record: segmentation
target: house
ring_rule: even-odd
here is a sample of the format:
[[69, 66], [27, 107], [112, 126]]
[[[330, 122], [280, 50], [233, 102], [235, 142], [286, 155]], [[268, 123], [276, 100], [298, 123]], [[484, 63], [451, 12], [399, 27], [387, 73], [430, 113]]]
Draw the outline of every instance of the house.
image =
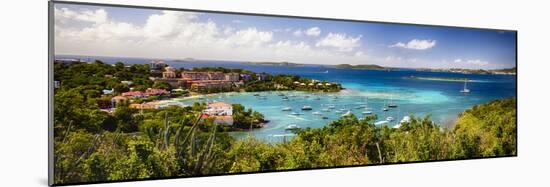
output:
[[232, 116], [233, 112], [233, 109], [231, 104], [229, 104], [222, 102], [214, 102], [208, 104], [207, 107], [208, 108], [203, 111], [206, 114], [213, 116]]
[[111, 99], [111, 108], [115, 108], [121, 104], [127, 101], [127, 98], [122, 96], [116, 96], [112, 98]]
[[167, 66], [167, 65], [164, 61], [160, 60], [155, 60], [151, 61], [149, 65], [150, 65], [150, 69], [153, 70], [163, 70], [161, 69]]
[[147, 102], [149, 103], [136, 104], [138, 103], [131, 104], [130, 103], [129, 108], [138, 109], [155, 109], [159, 108], [159, 107], [158, 103], [154, 102]]
[[128, 91], [130, 92], [126, 92], [122, 93], [122, 96], [126, 97], [139, 98], [143, 98], [147, 96], [142, 92], [140, 91]]
[[163, 71], [162, 75], [164, 79], [176, 78], [176, 69], [172, 67], [168, 66], [167, 68], [166, 66], [164, 73]]
[[148, 88], [144, 94], [146, 96], [157, 95], [157, 96], [159, 95], [166, 94], [170, 93], [166, 90], [162, 89], [158, 89]]

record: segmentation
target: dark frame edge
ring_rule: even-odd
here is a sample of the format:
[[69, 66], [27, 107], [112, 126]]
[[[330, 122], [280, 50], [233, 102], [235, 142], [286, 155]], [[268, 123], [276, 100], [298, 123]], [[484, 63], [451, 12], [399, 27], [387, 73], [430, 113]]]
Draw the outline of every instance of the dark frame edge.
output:
[[53, 67], [54, 55], [54, 42], [53, 37], [54, 29], [53, 24], [54, 20], [53, 16], [54, 6], [54, 1], [48, 1], [48, 33], [47, 31], [48, 39], [48, 73], [47, 85], [48, 89], [48, 141], [47, 139], [48, 145], [48, 185], [53, 187], [54, 183], [54, 139], [53, 141], [54, 134], [53, 123], [54, 125], [53, 118], [53, 97], [54, 91], [53, 93], [54, 81]]

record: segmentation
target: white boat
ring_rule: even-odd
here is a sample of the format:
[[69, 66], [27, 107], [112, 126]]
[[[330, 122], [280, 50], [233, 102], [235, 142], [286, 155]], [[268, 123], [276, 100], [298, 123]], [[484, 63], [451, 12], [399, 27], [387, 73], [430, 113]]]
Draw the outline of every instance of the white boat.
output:
[[299, 129], [300, 127], [296, 124], [290, 124], [284, 129], [286, 130], [290, 130]]
[[342, 113], [344, 111], [338, 110], [336, 110], [335, 113]]
[[311, 113], [314, 115], [322, 115], [320, 112], [316, 111], [316, 112]]
[[363, 110], [362, 114], [367, 115], [373, 114], [372, 113], [372, 111], [368, 110], [364, 111]]
[[398, 105], [393, 102], [393, 96], [390, 96], [390, 102], [387, 106], [387, 107], [392, 108], [396, 108], [397, 106]]
[[328, 108], [330, 109], [334, 109], [336, 107], [333, 105], [329, 105]]
[[308, 105], [305, 105], [300, 109], [305, 110], [312, 110], [312, 107]]
[[375, 122], [375, 125], [382, 125], [390, 122], [387, 122], [389, 121], [383, 120], [381, 121]]
[[459, 92], [464, 93], [469, 93], [470, 91], [471, 90], [467, 88], [467, 85], [468, 79], [465, 79], [464, 84], [464, 88]]
[[292, 112], [291, 115], [297, 115], [295, 116], [302, 115], [300, 113], [296, 112]]
[[324, 108], [322, 109], [321, 110], [321, 111], [326, 112], [330, 111], [329, 110], [328, 108]]
[[382, 110], [384, 111], [388, 111], [388, 108], [387, 107], [383, 107]]
[[391, 122], [392, 120], [393, 122], [394, 118], [390, 116], [391, 117], [387, 117], [386, 120], [387, 121]]
[[346, 113], [342, 115], [342, 117], [349, 116], [353, 114], [349, 111], [346, 112]]
[[290, 111], [293, 109], [290, 107], [285, 107], [281, 110], [284, 111]]

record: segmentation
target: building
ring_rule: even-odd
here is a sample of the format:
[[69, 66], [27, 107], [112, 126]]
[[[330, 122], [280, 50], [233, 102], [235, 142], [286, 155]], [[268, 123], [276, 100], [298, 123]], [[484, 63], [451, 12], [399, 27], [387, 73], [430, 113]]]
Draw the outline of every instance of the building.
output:
[[170, 93], [166, 90], [162, 89], [158, 89], [148, 88], [143, 94], [147, 96], [158, 95], [156, 96], [166, 94]]
[[186, 71], [181, 73], [181, 78], [185, 80], [210, 80], [210, 77], [207, 72], [192, 72]]
[[160, 60], [154, 60], [152, 61], [151, 61], [149, 65], [150, 65], [150, 69], [153, 70], [161, 70], [166, 67], [168, 66], [164, 61]]
[[140, 91], [128, 91], [130, 92], [126, 92], [122, 93], [122, 96], [126, 97], [139, 98], [143, 98], [147, 96], [142, 92]]
[[224, 75], [227, 75], [221, 72], [208, 72], [209, 80], [226, 80], [226, 76]]
[[127, 98], [122, 96], [116, 96], [112, 98], [111, 99], [111, 108], [116, 108], [116, 107], [121, 105], [122, 103], [127, 102]]
[[169, 79], [178, 77], [176, 75], [176, 69], [172, 67], [168, 66], [167, 68], [166, 66], [164, 73], [163, 71], [162, 76], [165, 79]]
[[234, 121], [232, 116], [215, 116], [206, 114], [202, 114], [201, 117], [204, 119], [208, 118], [213, 120], [214, 123], [220, 125], [225, 125], [229, 126], [233, 125], [233, 123]]
[[237, 73], [228, 73], [226, 74], [225, 75], [225, 80], [228, 81], [234, 82], [238, 82], [240, 78], [240, 75]]
[[147, 102], [149, 103], [135, 104], [137, 103], [131, 104], [130, 103], [129, 108], [138, 109], [158, 109], [159, 107], [158, 103], [154, 102]]
[[229, 104], [222, 102], [215, 102], [207, 104], [207, 108], [203, 112], [211, 116], [232, 116], [233, 112], [233, 109], [231, 104]]
[[233, 83], [228, 81], [222, 80], [198, 80], [196, 81], [187, 81], [186, 84], [188, 88], [192, 91], [197, 92], [204, 92], [212, 88], [231, 88], [232, 84]]

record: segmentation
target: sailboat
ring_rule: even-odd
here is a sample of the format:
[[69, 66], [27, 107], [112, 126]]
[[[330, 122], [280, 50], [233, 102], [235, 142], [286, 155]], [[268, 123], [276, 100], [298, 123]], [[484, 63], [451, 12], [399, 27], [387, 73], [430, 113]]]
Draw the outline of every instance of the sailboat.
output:
[[366, 98], [365, 103], [365, 111], [361, 112], [365, 115], [369, 115], [372, 114], [372, 110], [371, 112], [370, 108], [368, 108], [368, 98]]
[[398, 105], [393, 102], [393, 95], [391, 95], [390, 98], [390, 102], [387, 106], [387, 107], [392, 108], [396, 108], [397, 106]]
[[468, 79], [465, 79], [464, 84], [464, 88], [461, 90], [459, 91], [462, 93], [469, 93], [470, 91], [471, 90], [467, 88], [467, 85]]

